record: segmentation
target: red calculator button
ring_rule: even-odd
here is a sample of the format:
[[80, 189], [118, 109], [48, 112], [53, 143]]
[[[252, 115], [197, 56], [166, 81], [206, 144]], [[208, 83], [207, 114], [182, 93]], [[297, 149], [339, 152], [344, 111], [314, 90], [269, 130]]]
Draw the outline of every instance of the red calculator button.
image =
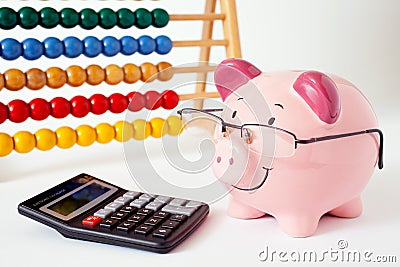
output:
[[102, 218], [97, 216], [89, 216], [83, 220], [82, 223], [84, 225], [90, 226], [94, 226], [101, 222], [102, 220]]

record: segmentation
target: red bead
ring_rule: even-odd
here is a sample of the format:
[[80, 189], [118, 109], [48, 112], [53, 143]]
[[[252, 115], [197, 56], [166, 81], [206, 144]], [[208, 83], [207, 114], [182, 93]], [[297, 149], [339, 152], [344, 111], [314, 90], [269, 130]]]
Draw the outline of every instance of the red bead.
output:
[[9, 119], [13, 122], [19, 123], [24, 121], [30, 116], [30, 112], [28, 104], [21, 100], [18, 99], [10, 101], [8, 105]]
[[44, 99], [40, 98], [35, 98], [37, 99], [34, 99], [29, 103], [30, 109], [31, 118], [35, 120], [43, 120], [47, 118], [50, 115], [51, 111], [50, 103]]
[[110, 111], [114, 113], [120, 113], [127, 109], [128, 103], [128, 97], [125, 96], [119, 93], [115, 93], [109, 96], [110, 110]]
[[51, 109], [51, 115], [55, 118], [63, 118], [70, 114], [71, 110], [71, 108], [70, 104], [68, 100], [62, 97], [56, 97], [50, 101]]
[[158, 92], [154, 91], [147, 91], [145, 94], [146, 103], [145, 106], [147, 109], [152, 110], [159, 109], [157, 108], [161, 107], [163, 100], [162, 102], [162, 97]]
[[137, 92], [132, 92], [127, 95], [129, 102], [129, 104], [128, 109], [133, 112], [135, 112], [139, 111], [144, 107], [146, 103], [146, 99], [145, 98], [141, 93]]
[[70, 102], [71, 104], [71, 111], [72, 115], [76, 117], [81, 118], [87, 115], [90, 111], [90, 101], [86, 98], [82, 96], [76, 96], [72, 98]]
[[163, 101], [162, 104], [163, 108], [167, 109], [169, 110], [174, 108], [178, 105], [179, 101], [179, 97], [177, 93], [175, 91], [171, 90], [167, 90], [162, 93], [162, 97]]
[[8, 111], [7, 106], [0, 102], [0, 124], [4, 122], [6, 119], [7, 121], [8, 115]]
[[91, 109], [92, 113], [99, 115], [105, 113], [109, 108], [109, 103], [108, 98], [101, 94], [95, 94], [90, 97]]

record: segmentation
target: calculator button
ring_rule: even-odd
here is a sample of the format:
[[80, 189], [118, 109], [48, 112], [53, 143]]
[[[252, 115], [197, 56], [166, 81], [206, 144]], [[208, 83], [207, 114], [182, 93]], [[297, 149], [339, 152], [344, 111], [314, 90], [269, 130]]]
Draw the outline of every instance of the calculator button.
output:
[[153, 198], [154, 200], [154, 196], [153, 196], [149, 194], [143, 194], [138, 198], [141, 199], [148, 201], [148, 202], [152, 200]]
[[202, 205], [203, 205], [203, 203], [198, 201], [192, 201], [194, 200], [190, 201], [184, 206], [189, 207], [194, 207], [196, 208]]
[[137, 198], [140, 194], [139, 192], [131, 191], [127, 192], [122, 196], [130, 199], [132, 199]]
[[167, 203], [173, 198], [166, 196], [157, 196], [154, 201], [163, 203]]
[[150, 218], [144, 222], [144, 224], [154, 226], [158, 225], [162, 220], [163, 219], [157, 218]]
[[112, 214], [111, 219], [119, 220], [123, 220], [130, 215], [129, 214], [129, 213], [122, 212], [118, 211], [120, 212], [116, 212]]
[[103, 220], [100, 224], [101, 229], [102, 228], [106, 228], [109, 229], [113, 228], [118, 224], [118, 220], [112, 219], [107, 219]]
[[178, 214], [174, 214], [176, 215], [172, 215], [170, 219], [171, 220], [181, 222], [185, 221], [187, 218], [187, 216], [186, 215]]
[[114, 202], [110, 203], [104, 207], [104, 209], [108, 209], [114, 211], [114, 212], [122, 206], [122, 204]]
[[149, 225], [143, 225], [145, 224], [141, 225], [135, 229], [135, 233], [140, 234], [146, 235], [153, 230], [153, 227]]
[[133, 200], [130, 204], [130, 206], [135, 206], [133, 207], [141, 208], [145, 206], [145, 205], [149, 202], [143, 199], [137, 199]]
[[103, 219], [107, 217], [114, 211], [106, 209], [105, 209], [101, 209], [94, 213], [94, 216], [101, 217]]
[[148, 209], [144, 208], [141, 209], [136, 213], [140, 215], [146, 215], [144, 216], [149, 215], [154, 212], [153, 211], [153, 210]]
[[178, 226], [179, 228], [180, 223], [177, 221], [167, 220], [169, 221], [164, 222], [162, 225], [163, 228], [176, 229]]
[[163, 207], [162, 210], [163, 211], [169, 212], [173, 214], [181, 214], [185, 215], [190, 216], [195, 212], [195, 208], [184, 207], [180, 206], [167, 205]]
[[164, 204], [165, 203], [157, 202], [151, 202], [145, 206], [146, 209], [150, 209], [155, 211], [161, 209], [161, 208]]
[[116, 199], [115, 198], [114, 202], [119, 203], [124, 205], [130, 202], [131, 200], [130, 198], [124, 197], [120, 197]]
[[98, 223], [102, 221], [102, 218], [97, 216], [89, 216], [83, 220], [82, 223], [84, 225], [90, 226], [94, 226], [98, 224]]
[[154, 237], [161, 238], [165, 239], [166, 238], [170, 235], [172, 234], [172, 230], [170, 229], [164, 228], [160, 228], [156, 230], [155, 230], [153, 234]]
[[126, 207], [122, 207], [120, 210], [121, 212], [125, 212], [130, 214], [134, 213], [137, 209], [136, 207], [130, 206], [124, 206]]
[[156, 212], [153, 216], [154, 217], [163, 219], [169, 216], [170, 214], [167, 212], [161, 211]]
[[178, 206], [184, 206], [182, 205], [186, 204], [187, 200], [176, 198], [172, 200], [169, 203], [169, 205]]
[[138, 224], [142, 222], [145, 218], [145, 216], [143, 215], [139, 215], [135, 214], [128, 218], [128, 222], [132, 222], [136, 224]]
[[122, 223], [117, 226], [117, 231], [127, 232], [132, 231], [135, 226], [135, 224], [133, 223], [128, 222], [124, 222]]

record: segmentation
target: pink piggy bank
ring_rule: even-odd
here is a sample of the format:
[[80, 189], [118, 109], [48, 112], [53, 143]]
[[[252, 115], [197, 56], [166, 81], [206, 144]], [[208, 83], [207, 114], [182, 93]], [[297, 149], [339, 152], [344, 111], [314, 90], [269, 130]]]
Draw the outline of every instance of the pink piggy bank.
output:
[[327, 213], [341, 217], [351, 218], [359, 216], [362, 211], [360, 195], [372, 175], [376, 164], [382, 169], [382, 156], [383, 136], [377, 125], [377, 120], [369, 102], [353, 84], [337, 76], [313, 71], [289, 71], [273, 73], [263, 73], [249, 62], [239, 59], [229, 59], [222, 62], [215, 71], [215, 82], [226, 108], [221, 116], [213, 119], [220, 120], [215, 139], [216, 156], [212, 166], [215, 176], [232, 190], [228, 212], [230, 216], [243, 219], [253, 219], [269, 214], [276, 218], [282, 230], [291, 236], [298, 237], [310, 236], [315, 232], [321, 216]]

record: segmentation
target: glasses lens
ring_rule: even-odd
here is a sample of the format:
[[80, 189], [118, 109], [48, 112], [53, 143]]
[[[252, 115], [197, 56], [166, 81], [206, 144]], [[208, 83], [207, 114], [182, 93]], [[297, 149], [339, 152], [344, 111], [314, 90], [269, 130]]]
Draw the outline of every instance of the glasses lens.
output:
[[222, 124], [219, 118], [207, 113], [199, 111], [187, 109], [183, 109], [181, 113], [182, 127], [185, 134], [203, 139], [214, 139], [216, 134], [222, 134]]

